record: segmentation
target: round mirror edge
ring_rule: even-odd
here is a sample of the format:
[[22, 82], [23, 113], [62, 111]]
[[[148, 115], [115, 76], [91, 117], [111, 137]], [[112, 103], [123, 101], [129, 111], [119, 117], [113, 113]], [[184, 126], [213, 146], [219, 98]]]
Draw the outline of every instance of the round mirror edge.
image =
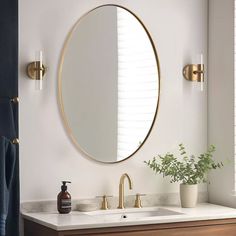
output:
[[[159, 59], [155, 44], [153, 39], [147, 28], [142, 21], [137, 15], [127, 8], [121, 5], [115, 4], [104, 4], [96, 7], [83, 14], [75, 23], [69, 32], [63, 44], [62, 50], [60, 54], [59, 66], [58, 73], [58, 86], [57, 90], [58, 94], [58, 103], [62, 121], [67, 134], [69, 137], [72, 143], [78, 151], [88, 159], [93, 161], [99, 164], [116, 164], [120, 163], [129, 159], [137, 153], [143, 146], [149, 137], [152, 131], [157, 118], [158, 110], [159, 112], [160, 96], [161, 79], [160, 64]], [[73, 34], [82, 18], [89, 14], [91, 12], [105, 6], [112, 6], [119, 7], [127, 11], [135, 17], [142, 26], [146, 33], [150, 41], [155, 56], [158, 75], [157, 81], [158, 87], [158, 92], [156, 108], [152, 123], [148, 132], [140, 146], [132, 153], [127, 157], [121, 160], [114, 162], [108, 162], [100, 161], [96, 159], [90, 155], [78, 144], [68, 123], [65, 113], [63, 101], [62, 96], [62, 67], [64, 62], [64, 58], [67, 46]]]

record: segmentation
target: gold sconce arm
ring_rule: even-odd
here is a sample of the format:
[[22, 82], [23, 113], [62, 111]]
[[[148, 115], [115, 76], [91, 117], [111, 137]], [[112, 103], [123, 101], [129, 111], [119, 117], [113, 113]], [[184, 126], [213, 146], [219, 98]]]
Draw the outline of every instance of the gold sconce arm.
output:
[[183, 70], [183, 75], [185, 79], [191, 81], [204, 82], [204, 72], [205, 74], [204, 68], [204, 64], [189, 64], [185, 66]]
[[44, 76], [47, 70], [47, 69], [42, 63], [42, 66], [40, 66], [41, 62], [39, 61], [34, 61], [36, 62], [32, 62], [27, 65], [27, 74], [30, 79], [37, 80], [41, 80]]

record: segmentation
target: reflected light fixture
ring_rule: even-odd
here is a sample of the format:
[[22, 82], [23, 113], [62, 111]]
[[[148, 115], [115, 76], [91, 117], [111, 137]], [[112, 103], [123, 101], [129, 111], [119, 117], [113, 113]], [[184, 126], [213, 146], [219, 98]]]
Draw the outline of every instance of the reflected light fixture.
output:
[[47, 68], [44, 66], [43, 61], [43, 55], [42, 51], [37, 51], [35, 55], [35, 61], [32, 62], [27, 65], [27, 74], [30, 79], [35, 80], [35, 86], [36, 90], [42, 90], [43, 88], [43, 78], [46, 72]]
[[186, 65], [183, 69], [183, 75], [186, 80], [191, 81], [200, 82], [201, 90], [202, 92], [203, 90], [204, 74], [205, 74], [204, 67], [203, 59], [203, 55], [201, 53], [200, 59], [200, 63], [198, 64], [190, 64]]

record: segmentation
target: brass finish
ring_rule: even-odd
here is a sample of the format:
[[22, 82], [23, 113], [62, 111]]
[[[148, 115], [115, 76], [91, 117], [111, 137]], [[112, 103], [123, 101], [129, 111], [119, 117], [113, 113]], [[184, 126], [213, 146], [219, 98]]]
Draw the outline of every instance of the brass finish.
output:
[[125, 178], [127, 178], [129, 183], [129, 187], [130, 191], [132, 188], [132, 184], [133, 186], [130, 176], [126, 173], [122, 175], [120, 179], [119, 190], [119, 204], [118, 209], [123, 209], [125, 208], [124, 203], [124, 182]]
[[19, 140], [20, 139], [16, 138], [12, 140], [12, 143], [15, 144], [19, 144]]
[[[74, 25], [68, 35], [66, 39], [62, 50], [59, 67], [58, 74], [58, 101], [62, 118], [62, 120], [64, 124], [65, 129], [67, 132], [74, 146], [88, 158], [98, 163], [110, 164], [114, 164], [122, 162], [130, 158], [136, 154], [142, 147], [145, 143], [150, 135], [155, 123], [159, 109], [160, 99], [161, 76], [160, 64], [157, 52], [154, 41], [152, 38], [150, 33], [140, 18], [134, 13], [130, 10], [123, 6], [116, 4], [105, 4], [94, 8], [83, 15], [81, 17]], [[127, 157], [121, 160], [113, 162], [105, 162], [97, 160], [91, 156], [84, 150], [81, 147], [78, 143], [73, 133], [66, 117], [63, 101], [62, 96], [62, 69], [68, 44], [71, 39], [73, 34], [76, 30], [79, 23], [83, 18], [84, 17], [93, 11], [100, 8], [105, 6], [112, 6], [119, 7], [127, 11], [131, 14], [137, 19], [144, 29], [149, 39], [152, 46], [156, 61], [157, 70], [158, 76], [157, 81], [158, 89], [156, 109], [154, 116], [153, 121], [147, 134], [145, 138], [139, 147], [132, 153]]]
[[144, 196], [146, 195], [144, 194], [136, 194], [135, 204], [134, 207], [137, 208], [142, 208], [141, 198], [139, 197]]
[[15, 97], [11, 99], [11, 102], [15, 103], [19, 103], [19, 98], [17, 97]]
[[204, 82], [204, 66], [203, 64], [199, 64], [193, 65], [195, 64], [188, 64], [190, 65], [186, 65], [183, 70], [183, 75], [185, 79], [191, 81]]
[[97, 196], [97, 198], [102, 198], [102, 201], [101, 208], [99, 209], [104, 210], [108, 210], [109, 209], [108, 204], [108, 200], [106, 199], [111, 197], [113, 196], [108, 196], [104, 195], [102, 196]]
[[42, 79], [45, 74], [47, 69], [46, 68], [42, 63], [42, 68], [40, 65], [40, 61], [34, 61], [36, 62], [32, 62], [27, 65], [27, 74], [29, 78], [34, 80], [38, 80]]
[[108, 203], [106, 195], [104, 195], [103, 198], [101, 208], [103, 210], [107, 210], [108, 208]]

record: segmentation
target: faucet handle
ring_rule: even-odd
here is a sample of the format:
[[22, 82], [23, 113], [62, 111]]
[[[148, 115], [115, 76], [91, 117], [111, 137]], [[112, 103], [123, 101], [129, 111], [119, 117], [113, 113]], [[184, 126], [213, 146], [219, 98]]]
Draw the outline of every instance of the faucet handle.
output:
[[108, 196], [104, 195], [102, 196], [96, 196], [96, 198], [102, 198], [101, 210], [107, 210], [108, 208], [108, 203], [107, 198], [113, 197], [110, 195]]
[[96, 198], [105, 198], [103, 197], [109, 198], [113, 197], [113, 195], [98, 195], [100, 196], [96, 196]]
[[142, 208], [141, 198], [139, 197], [144, 196], [146, 196], [146, 194], [141, 194], [137, 193], [136, 196], [135, 203], [134, 207], [137, 208]]

